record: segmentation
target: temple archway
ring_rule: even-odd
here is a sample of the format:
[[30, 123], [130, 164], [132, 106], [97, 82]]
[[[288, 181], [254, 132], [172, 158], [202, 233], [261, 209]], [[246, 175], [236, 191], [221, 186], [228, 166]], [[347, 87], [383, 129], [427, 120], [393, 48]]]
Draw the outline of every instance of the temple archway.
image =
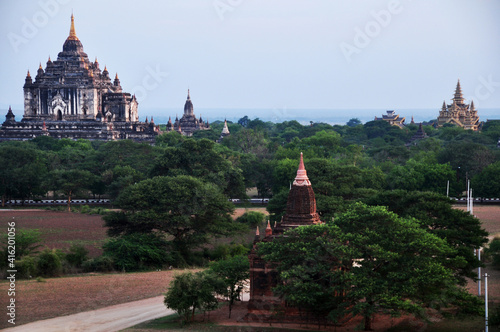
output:
[[59, 110], [57, 112], [57, 119], [58, 121], [62, 121], [63, 117], [62, 116], [62, 112], [63, 111]]

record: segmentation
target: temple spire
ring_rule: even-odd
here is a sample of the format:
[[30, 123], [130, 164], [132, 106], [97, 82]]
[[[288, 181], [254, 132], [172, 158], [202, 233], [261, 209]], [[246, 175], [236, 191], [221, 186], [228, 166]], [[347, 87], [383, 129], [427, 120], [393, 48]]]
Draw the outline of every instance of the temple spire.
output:
[[67, 39], [70, 40], [78, 40], [78, 36], [77, 38], [74, 25], [74, 17], [72, 13], [71, 18], [71, 24], [70, 31], [69, 35]]
[[454, 96], [453, 100], [457, 103], [455, 104], [463, 104], [464, 102], [462, 91], [460, 83], [460, 80], [458, 80]]
[[268, 220], [267, 226], [265, 231], [266, 237], [268, 237], [272, 235], [272, 229], [270, 225], [270, 221]]
[[188, 89], [187, 99], [190, 100], [190, 90]]
[[300, 160], [298, 169], [296, 177], [293, 183], [294, 186], [310, 186], [311, 184], [307, 176], [307, 172], [306, 172], [303, 160], [303, 153], [301, 152]]

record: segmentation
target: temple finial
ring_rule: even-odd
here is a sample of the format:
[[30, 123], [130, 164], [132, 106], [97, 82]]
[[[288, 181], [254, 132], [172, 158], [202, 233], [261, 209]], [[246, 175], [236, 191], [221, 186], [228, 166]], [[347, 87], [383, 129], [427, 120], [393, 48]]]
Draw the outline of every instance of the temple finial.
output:
[[299, 166], [298, 168], [296, 177], [293, 183], [294, 186], [310, 186], [311, 184], [307, 176], [307, 172], [306, 172], [303, 160], [303, 154], [301, 151]]
[[457, 104], [463, 104], [463, 96], [461, 87], [459, 78], [458, 80], [454, 96], [453, 100], [456, 101]]
[[270, 225], [270, 221], [268, 220], [267, 226], [265, 231], [266, 237], [268, 237], [272, 235], [272, 229]]
[[69, 40], [78, 40], [78, 36], [77, 38], [74, 25], [74, 16], [72, 13], [71, 18], [71, 22], [70, 33], [68, 39]]
[[188, 92], [187, 99], [190, 99], [190, 91], [188, 87]]
[[39, 69], [43, 69], [40, 61], [39, 65]]

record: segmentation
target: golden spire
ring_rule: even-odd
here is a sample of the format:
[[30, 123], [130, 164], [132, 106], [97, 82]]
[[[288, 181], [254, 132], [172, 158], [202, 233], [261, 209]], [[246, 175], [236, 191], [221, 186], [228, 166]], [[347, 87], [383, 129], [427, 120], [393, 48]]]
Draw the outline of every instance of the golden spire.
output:
[[30, 74], [29, 69], [27, 72], [27, 77], [31, 77]]
[[41, 63], [40, 61], [39, 68], [39, 69], [43, 69], [41, 65]]
[[74, 17], [72, 13], [71, 18], [71, 24], [69, 37], [66, 39], [71, 40], [78, 40], [78, 36], [77, 38], [74, 25]]

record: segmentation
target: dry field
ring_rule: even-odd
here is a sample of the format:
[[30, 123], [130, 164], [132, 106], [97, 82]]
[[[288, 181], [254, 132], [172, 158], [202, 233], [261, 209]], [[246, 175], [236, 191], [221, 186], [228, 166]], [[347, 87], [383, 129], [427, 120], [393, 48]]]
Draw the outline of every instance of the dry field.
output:
[[3, 229], [0, 229], [0, 234], [6, 232], [6, 223], [9, 221], [15, 221], [16, 225], [16, 229], [38, 229], [41, 233], [42, 243], [44, 247], [61, 249], [66, 252], [72, 244], [84, 245], [89, 251], [89, 257], [96, 257], [102, 254], [102, 246], [106, 238], [106, 229], [103, 227], [104, 223], [101, 215], [90, 215], [75, 213], [47, 211], [45, 210], [24, 210], [20, 211], [10, 210], [0, 210], [0, 224]]
[[[482, 221], [483, 228], [490, 233], [490, 239], [496, 236], [500, 236], [500, 205], [474, 205], [473, 208], [473, 212], [476, 217]], [[466, 205], [456, 205], [455, 208], [460, 209], [466, 211]]]

